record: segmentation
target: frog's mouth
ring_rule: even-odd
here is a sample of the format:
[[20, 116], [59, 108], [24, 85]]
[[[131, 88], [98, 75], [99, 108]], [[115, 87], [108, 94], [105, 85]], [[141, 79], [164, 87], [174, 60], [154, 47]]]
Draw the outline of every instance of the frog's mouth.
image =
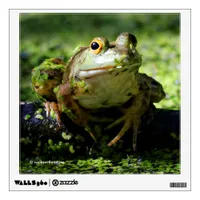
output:
[[98, 75], [105, 73], [109, 71], [111, 71], [115, 69], [120, 69], [124, 67], [122, 66], [104, 66], [102, 67], [95, 68], [85, 69], [81, 69], [79, 73], [79, 76], [82, 78], [90, 78], [95, 76]]
[[114, 66], [102, 66], [104, 67], [93, 68], [81, 70], [81, 71], [85, 71], [98, 70], [103, 70], [117, 68], [117, 67], [120, 68], [123, 66], [116, 66], [118, 67]]

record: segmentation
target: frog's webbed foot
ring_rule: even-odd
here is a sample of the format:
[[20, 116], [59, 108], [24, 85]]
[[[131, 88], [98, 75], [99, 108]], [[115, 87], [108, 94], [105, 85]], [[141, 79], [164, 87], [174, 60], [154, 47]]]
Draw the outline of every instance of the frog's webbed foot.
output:
[[76, 115], [77, 118], [73, 121], [77, 124], [83, 126], [81, 127], [85, 127], [85, 130], [88, 132], [95, 142], [96, 144], [97, 140], [94, 133], [93, 132], [91, 126], [90, 128], [90, 123], [97, 123], [95, 122], [102, 123], [107, 123], [111, 122], [110, 123], [114, 121], [114, 119], [109, 117], [98, 117], [93, 115], [89, 113], [83, 109], [79, 107], [80, 108], [76, 111], [78, 111]]
[[[136, 151], [137, 135], [138, 135], [141, 122], [141, 117], [132, 113], [133, 112], [127, 111], [127, 114], [125, 115], [121, 118], [120, 117], [120, 121], [123, 120], [124, 120], [124, 124], [122, 128], [115, 138], [110, 142], [109, 142], [108, 146], [112, 146], [114, 144], [119, 140], [120, 140], [123, 135], [131, 128], [133, 128], [133, 150]], [[110, 125], [113, 127], [113, 126], [115, 122], [114, 123]]]
[[[110, 142], [109, 141], [108, 146], [112, 146], [114, 144], [119, 140], [120, 140], [123, 135], [125, 134], [128, 129], [130, 129], [131, 125], [131, 121], [127, 118], [124, 123], [123, 127], [122, 128], [115, 138]], [[116, 121], [107, 127], [106, 130], [107, 130], [118, 124], [118, 120], [116, 120]], [[122, 118], [126, 118], [125, 117], [124, 115], [123, 117], [119, 119], [121, 121]]]
[[82, 109], [80, 108], [77, 110], [75, 111], [79, 111], [76, 114], [75, 118], [71, 120], [74, 122], [74, 123], [80, 126], [85, 127], [85, 131], [87, 131], [90, 135], [96, 144], [97, 140], [96, 137], [89, 124], [90, 120], [92, 116], [91, 116], [86, 112]]
[[112, 146], [114, 144], [119, 140], [120, 140], [123, 135], [131, 128], [133, 128], [133, 150], [136, 151], [137, 141], [137, 136], [139, 132], [140, 125], [142, 120], [142, 116], [146, 113], [149, 107], [150, 99], [150, 89], [149, 85], [145, 82], [141, 82], [139, 86], [139, 94], [133, 97], [132, 104], [130, 108], [126, 109], [124, 116], [123, 116], [114, 122], [105, 129], [107, 129], [112, 127], [118, 124], [123, 121], [124, 121], [124, 124], [122, 128], [115, 138], [109, 143], [108, 142], [108, 146]]
[[50, 102], [48, 101], [44, 103], [45, 108], [46, 112], [46, 116], [49, 117], [50, 117], [51, 110], [52, 111], [55, 113], [55, 117], [59, 127], [61, 128], [63, 127], [63, 123], [62, 123], [60, 115], [61, 115], [60, 113], [58, 104], [54, 102]]

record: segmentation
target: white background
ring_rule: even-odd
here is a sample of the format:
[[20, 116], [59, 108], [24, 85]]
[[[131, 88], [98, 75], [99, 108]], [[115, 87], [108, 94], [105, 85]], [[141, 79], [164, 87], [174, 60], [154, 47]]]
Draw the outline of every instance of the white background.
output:
[[[1, 12], [0, 11], [1, 29], [0, 37], [1, 41], [1, 73], [2, 75], [0, 80], [1, 82], [1, 116], [0, 120], [1, 124], [1, 162], [1, 174], [0, 185], [1, 195], [5, 195], [17, 199], [28, 199], [26, 198], [34, 199], [38, 198], [40, 199], [44, 198], [53, 199], [57, 198], [78, 199], [91, 199], [102, 198], [111, 199], [109, 198], [118, 199], [131, 198], [146, 199], [198, 199], [199, 195], [199, 169], [200, 171], [199, 162], [199, 137], [200, 133], [198, 124], [199, 124], [199, 84], [199, 79], [198, 75], [199, 69], [199, 51], [199, 35], [200, 37], [199, 28], [199, 11], [198, 0], [192, 5], [192, 1], [170, 1], [172, 0], [164, 1], [145, 1], [141, 0], [137, 2], [133, 1], [130, 3], [124, 0], [117, 5], [116, 1], [104, 2], [102, 0], [98, 3], [100, 7], [96, 7], [98, 2], [92, 1], [86, 4], [86, 0], [81, 4], [73, 0], [73, 2], [65, 1], [61, 2], [57, 0], [53, 4], [49, 1], [44, 1], [44, 2], [35, 0], [33, 1], [10, 1], [0, 1], [5, 4], [0, 6]], [[178, 9], [183, 8], [192, 8], [192, 73], [191, 77], [192, 85], [192, 96], [191, 100], [192, 112], [192, 144], [192, 192], [75, 192], [62, 192], [62, 196], [60, 196], [60, 192], [38, 192], [8, 192], [9, 185], [8, 172], [9, 167], [8, 166], [8, 113], [8, 105], [9, 101], [8, 96], [8, 37], [9, 36], [8, 29], [8, 8], [63, 8], [67, 9], [72, 8], [78, 9], [79, 8], [109, 8], [113, 9], [116, 8], [121, 9], [129, 8], [133, 9], [140, 8], [140, 9], [149, 8], [155, 9], [156, 8], [174, 8]]]

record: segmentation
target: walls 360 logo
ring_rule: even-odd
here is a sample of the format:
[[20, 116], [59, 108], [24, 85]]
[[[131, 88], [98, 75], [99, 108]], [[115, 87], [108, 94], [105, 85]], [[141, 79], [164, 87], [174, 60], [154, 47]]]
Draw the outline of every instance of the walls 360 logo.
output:
[[34, 180], [14, 180], [14, 181], [16, 185], [21, 185], [22, 186], [26, 185], [33, 186], [31, 185], [35, 186], [34, 185], [36, 186], [47, 185], [47, 182], [42, 180], [38, 181]]

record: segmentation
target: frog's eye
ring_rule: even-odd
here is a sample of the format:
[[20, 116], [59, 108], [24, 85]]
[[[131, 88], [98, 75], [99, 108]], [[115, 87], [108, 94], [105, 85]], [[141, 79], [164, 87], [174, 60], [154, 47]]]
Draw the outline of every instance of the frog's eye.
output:
[[97, 54], [99, 54], [102, 50], [104, 46], [105, 45], [103, 41], [97, 38], [96, 38], [94, 39], [93, 39], [90, 45], [90, 51], [91, 49], [92, 53]]
[[93, 42], [91, 45], [91, 49], [93, 50], [97, 50], [99, 48], [99, 44], [97, 42]]

